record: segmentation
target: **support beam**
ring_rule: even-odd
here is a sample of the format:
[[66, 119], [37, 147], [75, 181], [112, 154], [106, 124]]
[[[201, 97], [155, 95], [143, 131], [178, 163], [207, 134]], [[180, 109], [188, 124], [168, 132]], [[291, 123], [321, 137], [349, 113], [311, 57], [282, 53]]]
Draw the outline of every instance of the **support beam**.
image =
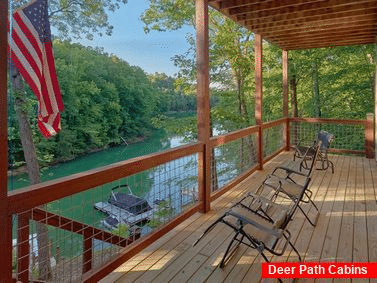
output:
[[366, 158], [370, 159], [374, 158], [374, 143], [375, 145], [374, 136], [374, 114], [372, 113], [368, 113], [367, 116], [367, 123], [365, 129], [365, 144], [366, 154]]
[[92, 268], [92, 264], [93, 258], [92, 259], [93, 253], [93, 238], [89, 236], [89, 237], [84, 235], [83, 246], [83, 273], [89, 272]]
[[197, 57], [196, 61], [197, 75], [197, 100], [198, 134], [198, 140], [204, 144], [204, 151], [198, 154], [198, 181], [200, 201], [202, 202], [202, 206], [201, 211], [205, 213], [210, 210], [210, 196], [211, 192], [210, 183], [211, 176], [210, 163], [211, 154], [210, 141], [210, 109], [209, 86], [209, 49], [208, 16], [208, 0], [196, 0], [196, 49]]
[[[375, 63], [376, 66], [374, 76], [375, 74], [374, 83], [374, 100], [375, 104], [374, 115], [374, 128], [375, 150], [375, 158], [377, 162], [377, 63]], [[376, 38], [375, 49], [375, 53], [376, 57], [374, 58], [377, 58], [377, 36]]]
[[8, 5], [8, 0], [2, 0], [0, 3], [0, 152], [1, 160], [5, 161], [0, 163], [0, 229], [1, 233], [0, 242], [0, 253], [1, 257], [0, 262], [0, 282], [12, 282], [12, 217], [8, 212], [7, 185], [7, 172], [8, 162], [7, 164], [8, 157], [7, 130], [8, 121], [7, 114], [7, 27], [9, 6]]
[[282, 54], [282, 69], [283, 91], [283, 118], [287, 118], [285, 125], [285, 150], [289, 152], [290, 146], [290, 135], [289, 119], [288, 109], [289, 111], [288, 103], [289, 97], [288, 99], [289, 89], [289, 74], [288, 51], [283, 49]]
[[256, 123], [259, 127], [258, 142], [258, 156], [259, 170], [263, 170], [263, 129], [262, 131], [263, 117], [262, 97], [263, 91], [262, 68], [263, 61], [262, 48], [262, 38], [260, 34], [255, 34], [255, 83], [256, 87], [255, 98], [255, 117]]

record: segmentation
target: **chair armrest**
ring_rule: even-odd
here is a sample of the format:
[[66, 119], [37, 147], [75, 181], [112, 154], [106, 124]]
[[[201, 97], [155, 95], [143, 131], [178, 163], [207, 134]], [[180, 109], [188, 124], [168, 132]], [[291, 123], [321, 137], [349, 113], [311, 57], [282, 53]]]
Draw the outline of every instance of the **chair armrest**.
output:
[[290, 176], [292, 174], [296, 174], [302, 176], [307, 177], [307, 174], [301, 172], [296, 170], [291, 169], [287, 167], [282, 166], [279, 166], [275, 167], [275, 168], [271, 174], [271, 175], [275, 175], [276, 177], [275, 172], [278, 170], [284, 170], [287, 174], [286, 178]]
[[[243, 222], [244, 224], [248, 224], [253, 226], [257, 228], [262, 231], [267, 233], [278, 238], [282, 237], [283, 230], [273, 226], [273, 223], [270, 223], [266, 220], [256, 213], [251, 213], [254, 215], [250, 217], [247, 217], [241, 214], [236, 212], [236, 211], [231, 210], [226, 213], [226, 214], [230, 216], [232, 216]], [[266, 226], [268, 225], [267, 224], [270, 224], [271, 228]], [[266, 224], [266, 225], [262, 224], [263, 220]], [[246, 208], [242, 208], [240, 209], [244, 209]], [[257, 221], [260, 220], [262, 221]]]

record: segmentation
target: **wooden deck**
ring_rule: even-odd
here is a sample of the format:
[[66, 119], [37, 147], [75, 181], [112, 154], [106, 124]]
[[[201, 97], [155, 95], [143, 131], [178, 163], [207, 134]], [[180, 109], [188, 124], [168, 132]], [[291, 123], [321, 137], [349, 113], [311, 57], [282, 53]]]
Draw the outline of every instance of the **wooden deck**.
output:
[[[195, 247], [191, 246], [208, 225], [222, 213], [237, 199], [245, 192], [255, 190], [272, 168], [291, 159], [291, 153], [284, 152], [265, 165], [265, 170], [255, 173], [235, 188], [212, 203], [212, 209], [210, 213], [204, 214], [197, 213], [151, 245], [103, 279], [100, 283], [111, 282], [247, 282], [275, 282], [276, 280], [261, 279], [261, 265], [262, 259], [255, 250], [241, 246], [223, 270], [218, 267], [220, 261], [231, 236], [231, 230], [223, 225], [219, 225]], [[377, 261], [377, 205], [376, 201], [377, 187], [377, 165], [375, 160], [370, 160], [363, 157], [330, 155], [335, 167], [335, 173], [331, 174], [331, 170], [314, 172], [310, 188], [313, 192], [314, 199], [320, 210], [320, 216], [316, 227], [312, 227], [304, 218], [301, 212], [297, 211], [294, 220], [287, 226], [292, 234], [293, 242], [305, 261]], [[285, 256], [270, 258], [275, 261], [297, 261], [297, 256], [288, 248]], [[377, 282], [372, 279], [358, 279], [352, 282]], [[313, 282], [313, 279], [306, 279], [301, 282]], [[342, 280], [338, 282], [351, 282], [351, 279]], [[333, 282], [322, 279], [317, 282]], [[308, 204], [305, 209], [311, 209]]]

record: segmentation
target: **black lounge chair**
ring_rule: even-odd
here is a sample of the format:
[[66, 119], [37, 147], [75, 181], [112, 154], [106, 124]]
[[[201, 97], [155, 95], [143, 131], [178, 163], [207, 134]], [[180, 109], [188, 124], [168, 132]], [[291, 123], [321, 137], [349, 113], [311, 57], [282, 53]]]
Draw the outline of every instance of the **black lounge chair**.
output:
[[320, 170], [327, 170], [331, 165], [332, 173], [334, 173], [334, 166], [333, 162], [328, 159], [328, 152], [329, 148], [335, 137], [331, 134], [326, 131], [322, 130], [318, 132], [317, 139], [314, 141], [312, 146], [301, 146], [299, 141], [298, 145], [294, 146], [294, 155], [293, 159], [295, 162], [296, 158], [302, 158], [305, 156], [309, 156], [314, 154], [313, 150], [313, 146], [314, 146], [320, 142], [321, 142], [321, 145], [319, 155], [317, 161], [321, 163], [321, 167], [315, 169]]
[[[319, 216], [319, 210], [318, 208], [312, 199], [312, 191], [309, 190], [309, 184], [312, 172], [319, 156], [321, 142], [309, 148], [298, 164], [299, 170], [292, 169], [292, 167], [279, 166], [275, 168], [272, 174], [268, 175], [256, 193], [262, 194], [266, 187], [272, 189], [267, 194], [271, 201], [276, 201], [277, 197], [289, 198], [294, 203], [298, 202], [298, 207], [303, 213], [311, 225], [315, 226]], [[300, 202], [311, 203], [317, 212], [314, 220], [311, 220], [300, 205]]]
[[267, 263], [269, 261], [265, 253], [265, 250], [276, 256], [283, 255], [289, 244], [298, 256], [299, 261], [302, 261], [301, 256], [290, 240], [291, 234], [287, 229], [287, 225], [291, 220], [295, 211], [298, 207], [298, 203], [293, 203], [287, 207], [273, 202], [259, 195], [250, 193], [235, 204], [219, 218], [209, 226], [194, 244], [194, 246], [218, 224], [222, 223], [233, 229], [235, 233], [230, 242], [220, 263], [220, 268], [223, 268], [241, 243], [257, 250]]

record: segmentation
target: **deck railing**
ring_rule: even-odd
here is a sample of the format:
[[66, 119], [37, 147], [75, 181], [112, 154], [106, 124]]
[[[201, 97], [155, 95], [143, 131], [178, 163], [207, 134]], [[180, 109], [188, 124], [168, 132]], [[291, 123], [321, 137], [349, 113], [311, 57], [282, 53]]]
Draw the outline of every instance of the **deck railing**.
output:
[[286, 126], [289, 120], [285, 119], [280, 119], [275, 121], [269, 122], [262, 125], [263, 145], [263, 162], [266, 162], [275, 156], [283, 150], [286, 145], [287, 140], [286, 137]]
[[374, 143], [373, 124], [373, 116], [368, 115], [366, 120], [349, 120], [331, 119], [309, 118], [290, 118], [290, 132], [291, 136], [290, 139], [292, 144], [299, 144], [297, 143], [308, 144], [314, 140], [319, 130], [325, 130], [334, 135], [335, 137], [334, 141], [331, 146], [330, 152], [357, 154], [364, 154], [369, 158], [373, 158], [373, 147]]
[[[9, 212], [13, 220], [13, 234], [18, 236], [13, 245], [13, 267], [17, 279], [24, 282], [41, 278], [48, 278], [53, 281], [63, 282], [82, 281], [94, 282], [108, 273], [117, 265], [116, 260], [120, 258], [124, 260], [141, 249], [199, 209], [197, 187], [197, 153], [203, 151], [203, 145], [199, 143], [190, 145], [117, 163], [112, 165], [14, 191], [8, 193]], [[95, 203], [107, 201], [113, 188], [127, 183], [132, 189], [134, 194], [148, 200], [153, 209], [149, 223], [144, 229], [130, 229], [116, 234], [109, 231], [100, 224], [107, 216], [94, 209]], [[46, 252], [51, 260], [52, 270], [39, 268], [40, 261], [36, 258]], [[128, 253], [122, 257], [123, 248], [128, 248]], [[118, 211], [111, 211], [116, 215]]]
[[218, 192], [229, 186], [236, 180], [245, 174], [257, 168], [258, 160], [257, 156], [258, 152], [258, 141], [257, 137], [258, 133], [258, 126], [253, 126], [242, 130], [237, 131], [224, 135], [211, 138], [211, 147], [212, 151], [211, 166], [211, 188], [212, 196], [219, 196]]
[[[96, 282], [108, 274], [115, 268], [202, 208], [204, 203], [212, 201], [233, 187], [259, 168], [263, 168], [263, 164], [284, 150], [289, 148], [290, 140], [293, 145], [299, 140], [312, 141], [319, 128], [327, 130], [335, 135], [334, 152], [372, 155], [370, 144], [373, 144], [373, 124], [370, 119], [360, 121], [352, 120], [337, 120], [323, 119], [286, 118], [211, 138], [209, 147], [212, 155], [211, 172], [211, 195], [206, 200], [198, 189], [198, 172], [203, 169], [198, 167], [198, 156], [204, 152], [204, 144], [196, 143], [133, 159], [29, 187], [8, 193], [8, 212], [14, 223], [13, 234], [18, 236], [14, 244], [14, 269], [16, 278], [22, 282], [42, 275], [36, 265], [36, 257], [45, 252], [55, 260], [52, 280], [63, 282], [79, 281]], [[96, 202], [106, 201], [111, 192], [111, 187], [128, 183], [134, 190], [135, 194], [156, 205], [155, 210], [148, 224], [140, 229], [130, 229], [122, 233], [115, 233], [107, 230], [100, 225], [105, 215], [92, 209]], [[43, 230], [48, 243], [38, 247], [37, 230], [40, 237]], [[44, 230], [39, 226], [48, 226]]]

